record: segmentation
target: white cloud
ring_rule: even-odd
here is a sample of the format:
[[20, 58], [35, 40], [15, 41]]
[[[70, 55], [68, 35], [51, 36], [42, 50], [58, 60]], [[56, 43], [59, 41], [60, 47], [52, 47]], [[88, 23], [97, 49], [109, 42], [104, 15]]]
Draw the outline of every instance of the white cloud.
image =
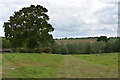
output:
[[[9, 16], [13, 14], [15, 10], [16, 11], [17, 11], [23, 7], [29, 6], [32, 4], [38, 5], [36, 4], [38, 4], [43, 6], [47, 8], [49, 12], [48, 13], [49, 17], [50, 15], [50, 22], [53, 26], [55, 28], [55, 32], [53, 32], [54, 37], [58, 37], [73, 36], [73, 37], [78, 36], [88, 36], [101, 35], [116, 36], [117, 26], [117, 20], [118, 22], [117, 15], [117, 4], [114, 3], [115, 2], [117, 3], [118, 1], [119, 0], [114, 0], [114, 2], [113, 1], [113, 0], [76, 0], [28, 0], [11, 0], [5, 1], [7, 0], [1, 0], [0, 11], [0, 24], [4, 23], [3, 22], [8, 20]], [[0, 25], [0, 30], [1, 28], [0, 35], [0, 36], [4, 36], [3, 31], [2, 25]], [[113, 34], [110, 34], [110, 31], [113, 31]], [[103, 30], [105, 31], [102, 31]]]

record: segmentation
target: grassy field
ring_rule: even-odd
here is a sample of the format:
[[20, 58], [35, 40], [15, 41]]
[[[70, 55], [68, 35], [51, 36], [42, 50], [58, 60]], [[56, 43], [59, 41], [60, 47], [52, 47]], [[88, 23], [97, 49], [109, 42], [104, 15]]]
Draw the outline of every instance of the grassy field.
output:
[[[59, 43], [62, 44], [60, 43], [69, 44], [76, 44], [88, 42], [94, 42], [98, 39], [69, 39], [67, 40], [55, 40], [55, 42]], [[108, 41], [116, 41], [118, 39], [111, 39]]]
[[114, 78], [118, 77], [118, 53], [114, 53], [106, 54], [108, 53], [97, 55], [98, 54], [84, 55], [70, 55], [52, 54], [23, 54], [17, 53], [19, 54], [12, 53], [14, 54], [7, 54], [7, 53], [2, 55], [3, 61], [3, 66], [2, 64], [3, 72], [3, 78]]
[[74, 39], [70, 40], [54, 40], [58, 43], [61, 43], [68, 44], [66, 43], [70, 44], [68, 43], [72, 44], [74, 43], [75, 44], [76, 44], [88, 42], [95, 42], [97, 40], [95, 39]]

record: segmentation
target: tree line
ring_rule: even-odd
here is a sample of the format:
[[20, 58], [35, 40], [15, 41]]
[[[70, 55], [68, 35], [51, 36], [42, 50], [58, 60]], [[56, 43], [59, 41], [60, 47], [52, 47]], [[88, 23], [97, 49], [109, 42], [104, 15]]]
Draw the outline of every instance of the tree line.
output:
[[[55, 40], [68, 40], [81, 39], [96, 39], [100, 37], [97, 36], [95, 37], [72, 37], [68, 38], [70, 37], [58, 38], [53, 39]], [[117, 39], [117, 37], [108, 37], [111, 39]]]
[[[37, 49], [22, 48], [18, 48], [17, 47], [16, 52], [29, 53], [40, 53], [44, 52], [46, 53], [61, 54], [89, 54], [104, 53], [109, 53], [116, 52], [120, 52], [120, 38], [116, 38], [118, 39], [111, 39], [108, 41], [107, 42], [102, 40], [101, 41], [97, 41], [97, 40], [94, 42], [84, 42], [77, 44], [73, 43], [69, 44], [71, 43], [64, 44], [66, 43], [58, 43], [56, 41], [52, 47], [45, 47], [47, 48], [40, 47]], [[13, 48], [8, 39], [7, 41], [5, 38], [2, 38], [2, 48]]]
[[104, 41], [100, 41], [90, 42], [85, 42], [77, 44], [73, 43], [69, 44], [63, 44], [65, 43], [60, 44], [56, 43], [53, 49], [53, 53], [56, 54], [92, 54], [103, 53], [107, 53], [120, 52], [120, 38], [119, 38], [115, 40], [109, 40], [108, 42]]

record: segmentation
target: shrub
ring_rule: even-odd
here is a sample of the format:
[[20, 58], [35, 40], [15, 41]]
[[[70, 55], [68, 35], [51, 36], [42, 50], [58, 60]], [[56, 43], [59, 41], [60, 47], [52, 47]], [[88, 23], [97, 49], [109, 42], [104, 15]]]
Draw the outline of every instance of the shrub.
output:
[[12, 48], [11, 43], [10, 44], [9, 40], [7, 40], [4, 38], [2, 38], [2, 42], [0, 43], [2, 43], [1, 47], [4, 48]]
[[53, 48], [52, 53], [57, 54], [68, 54], [68, 50], [65, 44], [61, 44], [55, 43], [54, 47]]
[[46, 48], [41, 48], [41, 52], [44, 53], [52, 53], [52, 49], [49, 47], [44, 47]]
[[117, 48], [113, 45], [115, 45], [115, 42], [111, 41], [108, 41], [106, 44], [105, 49], [104, 47], [104, 52], [107, 53], [115, 52], [114, 51], [114, 47]]
[[117, 48], [113, 50], [116, 52], [120, 52], [120, 38], [119, 36], [115, 42], [115, 45], [113, 45]]
[[35, 53], [35, 50], [33, 49], [23, 48], [20, 48], [16, 49], [16, 52], [23, 53]]
[[85, 53], [89, 54], [93, 52], [91, 46], [91, 44], [90, 43], [86, 43], [85, 50], [86, 52]]
[[40, 48], [35, 48], [35, 53], [41, 53], [42, 52]]
[[60, 44], [56, 43], [55, 43], [53, 47], [52, 52], [54, 54], [60, 54], [60, 46], [61, 48]]
[[66, 44], [66, 46], [68, 50], [68, 54], [75, 54], [75, 47], [76, 49], [75, 44]]
[[86, 52], [85, 48], [86, 46], [86, 44], [85, 43], [82, 43], [78, 44], [79, 48], [78, 46], [79, 50], [79, 53], [83, 53], [82, 54]]
[[65, 44], [61, 44], [60, 47], [60, 53], [63, 54], [68, 54], [68, 49]]
[[93, 53], [100, 53], [104, 52], [104, 48], [106, 44], [106, 42], [102, 42], [104, 41], [100, 42], [94, 42], [91, 44], [92, 52]]

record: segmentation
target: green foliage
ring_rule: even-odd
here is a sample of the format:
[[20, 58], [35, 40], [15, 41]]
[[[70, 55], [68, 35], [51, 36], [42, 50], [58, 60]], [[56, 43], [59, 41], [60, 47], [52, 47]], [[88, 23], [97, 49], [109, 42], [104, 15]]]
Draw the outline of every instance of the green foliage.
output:
[[91, 45], [92, 49], [92, 53], [103, 53], [104, 52], [104, 48], [106, 44], [105, 42], [93, 42]]
[[57, 43], [55, 43], [53, 47], [52, 53], [54, 54], [57, 53], [55, 54], [60, 54], [60, 45]]
[[59, 45], [61, 46], [60, 49], [60, 53], [63, 54], [68, 54], [68, 49], [66, 45], [64, 44]]
[[86, 47], [85, 48], [86, 53], [88, 54], [92, 53], [92, 51], [90, 43], [87, 43]]
[[55, 45], [54, 45], [52, 53], [57, 54], [67, 54], [68, 53], [68, 49], [66, 45], [65, 44], [61, 44], [55, 43]]
[[104, 47], [104, 52], [108, 53], [113, 52], [113, 45], [116, 45], [112, 42], [114, 41], [108, 41], [106, 44], [105, 49]]
[[[107, 42], [102, 41], [98, 42], [96, 41], [92, 42], [88, 41], [90, 42], [83, 42], [83, 41], [76, 44], [75, 39], [73, 43], [72, 41], [70, 44], [70, 42], [71, 40], [68, 41], [69, 42], [68, 44], [67, 41], [67, 40], [62, 42], [62, 40], [59, 44], [59, 42], [54, 43], [54, 40], [53, 42], [51, 41], [53, 44], [52, 43], [51, 47], [43, 47], [39, 46], [39, 47], [34, 49], [28, 48], [23, 48], [25, 47], [21, 48], [17, 48], [17, 50], [15, 51], [23, 53], [29, 53], [27, 52], [32, 53], [43, 53], [41, 52], [45, 53], [49, 53], [60, 54], [87, 54], [94, 53], [92, 54], [103, 53], [107, 53], [116, 52], [120, 52], [120, 38], [116, 39], [111, 39]], [[12, 48], [10, 43], [8, 39], [7, 41], [4, 37], [3, 40], [3, 48]]]
[[17, 47], [16, 52], [23, 53], [36, 53], [34, 52], [38, 53], [35, 49], [25, 48], [18, 48]]
[[17, 47], [16, 52], [25, 53], [52, 53], [52, 48], [48, 47], [44, 48], [37, 48], [33, 49], [27, 48], [18, 48]]
[[53, 40], [53, 36], [50, 34], [48, 33], [54, 31], [54, 29], [50, 23], [48, 23], [49, 17], [46, 13], [49, 11], [44, 7], [40, 5], [34, 6], [36, 5], [32, 5], [29, 7], [25, 7], [18, 11], [17, 11], [12, 15], [14, 16], [10, 16], [10, 20], [9, 18], [8, 22], [5, 22], [3, 27], [4, 27], [5, 36], [7, 40], [9, 40], [13, 47], [18, 48], [22, 47], [26, 48], [30, 48], [34, 49], [40, 47], [51, 47]]
[[119, 49], [120, 45], [120, 39], [116, 39], [118, 40], [110, 40], [107, 42], [103, 41], [97, 42], [98, 41], [90, 42], [82, 42], [77, 44], [75, 43], [70, 42], [72, 43], [67, 43], [67, 40], [65, 43], [63, 42], [65, 44], [62, 44], [62, 42], [58, 44], [57, 42], [55, 46], [54, 45], [53, 53], [56, 54], [54, 53], [59, 54], [90, 54], [105, 53], [120, 52], [120, 47]]
[[49, 47], [45, 47], [47, 48], [40, 48], [42, 54], [43, 53], [52, 53], [52, 49]]
[[75, 49], [75, 47], [76, 49], [75, 44], [66, 44], [66, 45], [68, 49], [68, 53], [70, 54], [74, 54]]
[[97, 40], [98, 42], [103, 41], [107, 42], [107, 41], [110, 39], [106, 37], [108, 36], [101, 36], [97, 38]]
[[115, 42], [114, 41], [113, 47], [113, 51], [116, 52], [120, 52], [120, 40], [119, 36]]
[[11, 46], [10, 41], [5, 39], [6, 38], [1, 38], [2, 40], [2, 48], [12, 48], [12, 44]]

